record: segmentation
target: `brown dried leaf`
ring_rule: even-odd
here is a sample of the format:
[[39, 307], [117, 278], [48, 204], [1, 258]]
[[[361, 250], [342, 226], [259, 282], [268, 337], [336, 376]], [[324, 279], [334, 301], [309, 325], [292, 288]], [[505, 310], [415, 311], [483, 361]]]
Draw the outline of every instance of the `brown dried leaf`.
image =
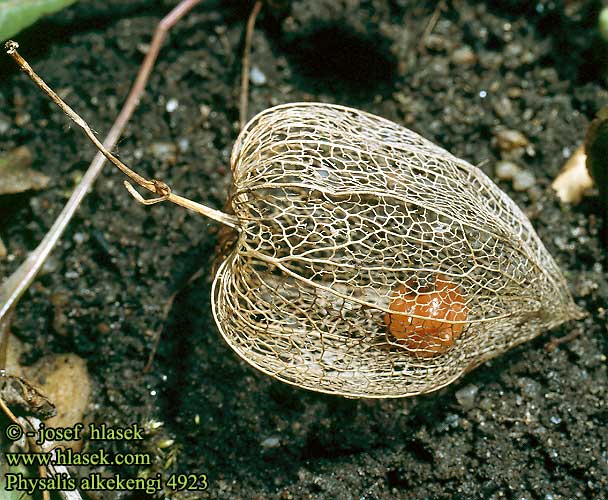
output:
[[30, 168], [32, 161], [32, 155], [27, 147], [21, 146], [1, 156], [0, 157], [0, 195], [20, 193], [29, 190], [38, 190], [43, 189], [48, 186], [50, 180], [48, 176]]
[[552, 187], [561, 201], [565, 203], [578, 204], [581, 200], [585, 192], [593, 186], [593, 181], [588, 172], [586, 165], [586, 156], [583, 145], [580, 145], [564, 165], [560, 173], [552, 183]]
[[17, 376], [7, 375], [0, 378], [0, 398], [10, 407], [17, 407], [27, 414], [32, 415], [44, 420], [55, 415], [56, 411], [54, 405], [49, 399], [41, 390], [26, 379]]
[[[91, 383], [85, 361], [77, 355], [69, 353], [44, 357], [32, 368], [27, 370], [32, 378], [40, 382], [42, 388], [54, 403], [57, 409], [57, 415], [45, 422], [48, 427], [71, 427], [82, 421], [84, 414], [89, 402], [91, 391]], [[81, 446], [81, 442], [60, 443], [78, 450]]]

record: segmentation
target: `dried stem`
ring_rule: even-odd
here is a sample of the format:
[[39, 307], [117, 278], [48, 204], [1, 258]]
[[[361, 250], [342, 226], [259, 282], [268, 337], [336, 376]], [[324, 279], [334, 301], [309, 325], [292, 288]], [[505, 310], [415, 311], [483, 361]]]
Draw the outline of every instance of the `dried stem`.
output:
[[[19, 300], [31, 284], [64, 231], [84, 197], [90, 189], [100, 172], [105, 162], [105, 156], [100, 152], [96, 155], [68, 201], [50, 229], [38, 246], [30, 253], [28, 257], [0, 288], [0, 348], [4, 349], [8, 338], [9, 320], [9, 315], [14, 309]], [[104, 147], [110, 150], [115, 146], [122, 132], [138, 103], [146, 84], [163, 41], [167, 33], [176, 22], [201, 1], [199, 0], [183, 0], [165, 17], [160, 22], [153, 37], [150, 47], [122, 109], [104, 141]], [[4, 368], [5, 363], [1, 362], [0, 369]]]
[[166, 183], [157, 179], [148, 180], [131, 169], [107, 150], [94, 134], [86, 122], [70, 107], [38, 76], [27, 62], [21, 56], [17, 51], [18, 44], [12, 40], [6, 43], [7, 52], [42, 91], [46, 93], [54, 103], [62, 109], [77, 125], [81, 127], [87, 136], [104, 156], [132, 180], [160, 197], [145, 201], [130, 185], [126, 184], [128, 190], [137, 200], [146, 205], [164, 201], [169, 201], [211, 218], [233, 228], [238, 228], [238, 219], [235, 217], [174, 194]]
[[10, 334], [10, 326], [14, 310], [15, 309], [10, 308], [4, 315], [0, 315], [0, 370], [3, 374], [6, 366], [7, 353], [8, 347], [8, 338]]
[[34, 71], [21, 55], [17, 52], [18, 44], [10, 39], [5, 46], [8, 55], [10, 55], [24, 72], [34, 81], [39, 88], [49, 96], [51, 100], [61, 108], [76, 124], [82, 128], [87, 136], [104, 155], [109, 160], [113, 163], [127, 175], [140, 185], [152, 191], [160, 193], [162, 188], [157, 186], [153, 181], [148, 181], [135, 172], [130, 169], [119, 160], [114, 157], [104, 148], [102, 143], [98, 140], [90, 128], [82, 118], [57, 95]]
[[249, 78], [249, 64], [253, 31], [255, 26], [255, 22], [262, 6], [262, 0], [257, 0], [248, 19], [245, 36], [245, 43], [242, 61], [241, 86], [240, 99], [240, 128], [242, 130], [247, 120], [248, 108]]
[[430, 18], [420, 39], [418, 46], [418, 50], [421, 54], [425, 52], [425, 45], [428, 38], [432, 32], [440, 17], [445, 7], [444, 0], [442, 0], [437, 3], [433, 12]]

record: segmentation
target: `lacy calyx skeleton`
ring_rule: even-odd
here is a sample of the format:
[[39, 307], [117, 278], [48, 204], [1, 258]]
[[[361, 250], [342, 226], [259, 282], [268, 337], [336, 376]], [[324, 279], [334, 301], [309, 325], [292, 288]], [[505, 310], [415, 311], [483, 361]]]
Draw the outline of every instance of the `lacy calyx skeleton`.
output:
[[232, 209], [240, 224], [231, 250], [218, 269], [213, 285], [213, 314], [224, 339], [242, 358], [260, 370], [282, 381], [313, 390], [352, 397], [401, 397], [437, 390], [486, 360], [561, 323], [580, 316], [561, 273], [521, 210], [480, 170], [411, 131], [382, 118], [349, 108], [319, 103], [293, 103], [264, 110], [245, 126], [236, 143], [231, 157], [233, 180]]

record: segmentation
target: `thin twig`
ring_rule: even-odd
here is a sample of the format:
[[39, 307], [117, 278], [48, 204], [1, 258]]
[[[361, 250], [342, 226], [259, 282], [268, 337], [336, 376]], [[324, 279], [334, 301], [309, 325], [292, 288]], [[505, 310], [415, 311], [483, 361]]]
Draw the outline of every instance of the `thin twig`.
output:
[[152, 366], [160, 341], [164, 324], [170, 313], [176, 296], [187, 286], [201, 276], [204, 268], [199, 268], [196, 272], [189, 277], [186, 283], [176, 289], [167, 300], [163, 308], [160, 318], [161, 327], [154, 333], [154, 338], [152, 347], [146, 364], [143, 371], [145, 373], [149, 372]]
[[24, 433], [25, 435], [25, 430], [22, 425], [14, 414], [6, 404], [2, 398], [0, 398], [0, 410], [2, 410], [9, 419], [14, 423], [22, 427]]
[[174, 194], [166, 183], [157, 179], [148, 180], [131, 169], [102, 145], [86, 122], [68, 105], [38, 76], [27, 62], [17, 51], [18, 43], [9, 40], [6, 44], [7, 54], [11, 56], [20, 67], [43, 92], [47, 94], [54, 103], [64, 111], [72, 121], [82, 128], [86, 136], [107, 159], [131, 179], [142, 187], [156, 194], [157, 198], [146, 200], [127, 182], [124, 183], [130, 194], [143, 204], [148, 205], [164, 201], [169, 201], [234, 228], [238, 227], [238, 218]]
[[578, 328], [567, 334], [561, 337], [555, 337], [546, 343], [545, 346], [546, 351], [551, 352], [555, 350], [559, 345], [570, 342], [581, 335], [582, 331]]
[[247, 120], [248, 108], [249, 78], [249, 62], [251, 49], [252, 37], [256, 19], [262, 6], [262, 0], [257, 0], [249, 17], [247, 23], [245, 37], [245, 42], [242, 63], [241, 84], [239, 117], [240, 115], [240, 129], [242, 130]]
[[[103, 154], [98, 152], [53, 225], [38, 246], [30, 253], [28, 257], [0, 288], [0, 336], [0, 348], [7, 343], [8, 322], [2, 323], [14, 309], [20, 298], [30, 286], [67, 226], [84, 197], [90, 189], [98, 176], [105, 161]], [[106, 149], [110, 150], [114, 148], [122, 132], [138, 103], [167, 32], [176, 22], [201, 1], [199, 0], [183, 0], [159, 23], [152, 40], [149, 51], [143, 61], [135, 81], [121, 111], [105, 139], [103, 144]], [[4, 364], [0, 364], [0, 369], [4, 368]]]
[[7, 365], [6, 364], [8, 345], [8, 340], [10, 333], [10, 326], [14, 310], [15, 309], [9, 309], [6, 314], [0, 317], [0, 369], [3, 373]]
[[[45, 467], [47, 476], [55, 476], [62, 475], [68, 478], [72, 477], [66, 466], [55, 464], [50, 464]], [[37, 453], [53, 453], [53, 459], [56, 458], [57, 443], [54, 441], [46, 441], [40, 445], [34, 443], [33, 448], [37, 450]], [[57, 492], [64, 500], [83, 500], [83, 499], [78, 489], [73, 490], [61, 490]], [[42, 421], [30, 415], [29, 417], [22, 418], [30, 425], [32, 429], [39, 429]], [[36, 441], [32, 438], [28, 438], [32, 442]], [[40, 477], [44, 477], [42, 473]]]
[[425, 45], [428, 38], [432, 32], [435, 26], [438, 21], [445, 6], [444, 0], [439, 0], [436, 5], [433, 13], [430, 18], [420, 39], [418, 46], [418, 50], [421, 54], [425, 52]]
[[165, 195], [166, 188], [144, 178], [132, 170], [119, 160], [112, 156], [109, 152], [97, 138], [86, 122], [51, 89], [34, 71], [24, 58], [17, 52], [18, 44], [10, 39], [5, 45], [8, 55], [12, 57], [19, 66], [34, 82], [41, 90], [49, 96], [52, 101], [60, 107], [69, 118], [82, 128], [87, 136], [104, 155], [108, 159], [132, 179], [143, 187], [160, 195]]
[[[262, 7], [262, 1], [258, 0], [255, 4], [251, 12], [247, 22], [242, 62], [240, 101], [239, 114], [240, 120], [240, 128], [242, 130], [247, 120], [248, 108], [249, 64], [251, 49], [252, 37], [256, 19]], [[153, 344], [146, 364], [143, 371], [145, 373], [150, 372], [159, 345], [162, 333], [162, 325], [154, 334]], [[178, 293], [184, 288], [182, 286], [172, 293], [164, 305], [161, 315], [161, 324], [167, 319], [172, 308], [173, 303]], [[188, 283], [190, 283], [199, 277], [202, 271], [202, 267], [188, 279]], [[127, 188], [134, 196], [138, 197], [129, 184]], [[146, 200], [139, 200], [143, 202]]]
[[[47, 470], [46, 466], [42, 465], [41, 464], [38, 468], [39, 477], [44, 478], [48, 477], [47, 476]], [[44, 489], [42, 492], [42, 496], [43, 500], [50, 500], [50, 494], [49, 490]]]
[[[16, 425], [20, 426], [27, 442], [28, 446], [27, 451], [33, 451], [37, 453], [47, 452], [55, 445], [47, 441], [41, 447], [37, 443], [35, 437], [29, 436], [27, 431], [26, 424], [30, 426], [32, 430], [40, 429], [41, 420], [32, 416], [19, 418], [15, 415], [2, 398], [0, 398], [0, 410]], [[48, 477], [49, 473], [52, 477], [60, 473], [68, 477], [70, 476], [69, 472], [64, 466], [54, 465], [40, 465], [38, 469], [40, 477]], [[58, 492], [65, 500], [83, 500], [77, 489], [73, 491], [60, 491]], [[43, 490], [43, 500], [50, 500], [50, 494], [48, 490]]]

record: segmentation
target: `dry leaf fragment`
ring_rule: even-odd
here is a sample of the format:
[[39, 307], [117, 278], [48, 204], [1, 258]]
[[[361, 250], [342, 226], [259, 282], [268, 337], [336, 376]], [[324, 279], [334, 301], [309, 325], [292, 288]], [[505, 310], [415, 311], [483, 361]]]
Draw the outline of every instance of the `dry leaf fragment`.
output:
[[30, 168], [32, 161], [32, 157], [31, 153], [27, 147], [21, 146], [1, 156], [0, 157], [0, 195], [20, 193], [29, 190], [38, 190], [43, 189], [48, 186], [50, 180], [48, 176]]
[[[72, 427], [83, 420], [84, 413], [89, 403], [91, 391], [91, 383], [85, 361], [75, 354], [69, 353], [67, 354], [51, 355], [43, 358], [35, 365], [27, 370], [31, 378], [38, 381], [44, 391], [53, 402], [57, 410], [56, 415], [45, 422], [47, 427]], [[62, 442], [62, 444], [75, 449], [80, 449], [81, 441], [77, 442]]]
[[12, 375], [5, 375], [0, 377], [0, 397], [8, 406], [20, 408], [22, 412], [43, 419], [49, 418], [56, 414], [55, 407], [49, 398], [37, 387], [24, 378]]
[[552, 183], [552, 187], [561, 201], [565, 203], [578, 204], [581, 200], [585, 191], [593, 186], [593, 181], [588, 172], [586, 165], [586, 157], [584, 145], [582, 143], [570, 157], [563, 167], [559, 174]]

